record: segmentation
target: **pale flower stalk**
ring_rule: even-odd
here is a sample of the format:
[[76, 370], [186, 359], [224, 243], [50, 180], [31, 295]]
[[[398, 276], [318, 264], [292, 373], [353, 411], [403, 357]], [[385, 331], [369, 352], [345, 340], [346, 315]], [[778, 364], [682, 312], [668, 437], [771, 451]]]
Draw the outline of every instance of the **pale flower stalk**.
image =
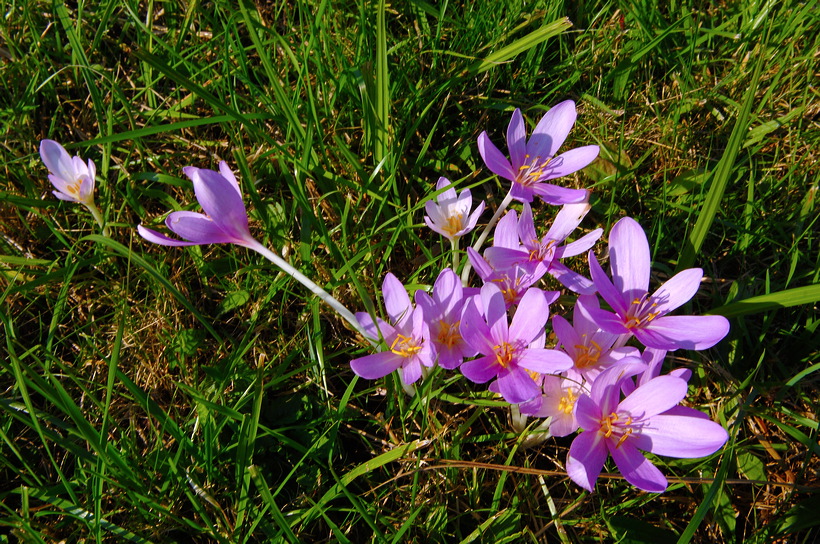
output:
[[180, 236], [184, 240], [176, 240], [139, 224], [138, 231], [141, 236], [150, 242], [167, 246], [186, 246], [217, 243], [230, 243], [242, 246], [257, 252], [306, 287], [334, 310], [358, 332], [374, 344], [352, 312], [326, 291], [293, 267], [286, 261], [253, 238], [249, 230], [248, 218], [237, 179], [226, 163], [222, 161], [219, 166], [219, 172], [190, 166], [183, 169], [193, 183], [196, 196], [205, 213], [182, 211], [171, 212], [166, 219], [166, 225], [169, 230]]

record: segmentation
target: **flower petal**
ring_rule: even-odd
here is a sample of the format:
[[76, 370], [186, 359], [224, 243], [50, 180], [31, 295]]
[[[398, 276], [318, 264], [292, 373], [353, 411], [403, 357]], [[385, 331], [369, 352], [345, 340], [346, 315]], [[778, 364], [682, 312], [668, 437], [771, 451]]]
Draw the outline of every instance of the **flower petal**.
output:
[[532, 157], [539, 157], [543, 159], [550, 157], [554, 157], [558, 150], [565, 140], [574, 124], [577, 117], [575, 103], [571, 100], [566, 100], [551, 108], [539, 121], [527, 145], [527, 152]]
[[570, 447], [566, 462], [566, 470], [568, 475], [576, 484], [589, 491], [593, 490], [607, 457], [607, 450], [602, 440], [602, 436], [597, 429], [593, 431], [584, 431], [574, 439]]
[[549, 307], [543, 292], [539, 289], [535, 288], [530, 288], [524, 294], [513, 317], [509, 330], [509, 337], [511, 340], [519, 340], [528, 344], [542, 332], [549, 317]]
[[193, 182], [196, 198], [206, 214], [218, 225], [220, 229], [239, 240], [253, 241], [248, 228], [248, 219], [244, 204], [233, 183], [217, 172], [211, 170], [192, 167], [187, 167], [183, 169]]
[[520, 109], [516, 108], [512, 115], [507, 131], [507, 143], [513, 171], [518, 172], [519, 168], [526, 163], [527, 146], [526, 135], [526, 127]]
[[652, 301], [658, 305], [653, 309], [662, 315], [670, 312], [687, 302], [695, 295], [699, 287], [703, 274], [702, 268], [691, 268], [680, 272], [665, 282], [652, 296]]
[[540, 182], [535, 184], [531, 187], [531, 191], [538, 196], [545, 202], [552, 205], [559, 205], [582, 202], [588, 198], [588, 191], [583, 189], [571, 189], [557, 186], [549, 183]]
[[149, 229], [141, 225], [137, 225], [138, 232], [143, 238], [152, 243], [167, 246], [188, 246], [199, 245], [199, 242], [184, 241], [173, 239], [165, 235], [151, 229]]
[[628, 412], [635, 420], [644, 420], [670, 409], [679, 403], [687, 394], [688, 386], [685, 380], [668, 375], [664, 375], [651, 380], [637, 388], [618, 405], [618, 411]]
[[509, 161], [490, 140], [485, 131], [478, 138], [478, 146], [479, 152], [488, 169], [494, 173], [510, 181], [515, 181], [517, 175]]
[[521, 352], [518, 363], [523, 368], [543, 374], [557, 374], [572, 367], [574, 363], [572, 358], [564, 352], [553, 349], [526, 349]]
[[387, 375], [401, 367], [405, 358], [390, 351], [386, 351], [368, 355], [350, 361], [351, 367], [355, 374], [365, 379], [377, 379]]
[[187, 211], [170, 212], [166, 220], [166, 224], [169, 229], [183, 239], [199, 244], [226, 243], [237, 243], [242, 241], [221, 230], [211, 218], [199, 213]]
[[523, 368], [511, 367], [498, 374], [497, 386], [500, 393], [506, 401], [512, 404], [517, 404], [531, 400], [541, 393], [541, 389]]
[[545, 168], [541, 177], [539, 177], [539, 181], [545, 181], [554, 179], [568, 175], [583, 169], [595, 160], [599, 153], [599, 147], [596, 145], [589, 145], [569, 150], [562, 154], [553, 158]]
[[642, 455], [640, 451], [628, 439], [616, 447], [610, 445], [609, 450], [620, 472], [629, 483], [642, 490], [655, 493], [663, 492], [668, 487], [668, 481], [658, 468]]
[[68, 184], [75, 182], [75, 173], [71, 157], [61, 144], [53, 140], [45, 139], [40, 142], [40, 154], [43, 162], [50, 172]]
[[[625, 216], [615, 224], [611, 230], [609, 243], [610, 261], [613, 283], [618, 292], [622, 293], [623, 300], [627, 302], [644, 297], [647, 293], [649, 284], [651, 263], [650, 258], [649, 245], [644, 231], [634, 219]], [[626, 308], [621, 309], [613, 307], [619, 314], [624, 315]], [[604, 298], [607, 298], [599, 285], [599, 290]], [[593, 281], [597, 281], [593, 275]]]
[[665, 414], [656, 415], [643, 424], [639, 434], [633, 434], [633, 444], [640, 449], [664, 456], [680, 458], [696, 458], [708, 456], [720, 449], [728, 439], [728, 432], [720, 425], [710, 420], [703, 414], [699, 412], [700, 416], [670, 415]]
[[724, 316], [663, 316], [652, 321], [643, 327], [632, 329], [637, 339], [647, 347], [672, 351], [678, 349], [702, 350], [712, 347], [726, 336], [729, 331], [729, 322]]
[[387, 273], [383, 282], [382, 288], [385, 304], [385, 309], [389, 317], [391, 323], [399, 329], [403, 329], [405, 324], [410, 320], [412, 310], [409, 296], [403, 284], [391, 273]]
[[497, 373], [500, 368], [498, 364], [495, 356], [486, 356], [465, 362], [459, 367], [464, 376], [474, 383], [484, 383], [496, 377]]

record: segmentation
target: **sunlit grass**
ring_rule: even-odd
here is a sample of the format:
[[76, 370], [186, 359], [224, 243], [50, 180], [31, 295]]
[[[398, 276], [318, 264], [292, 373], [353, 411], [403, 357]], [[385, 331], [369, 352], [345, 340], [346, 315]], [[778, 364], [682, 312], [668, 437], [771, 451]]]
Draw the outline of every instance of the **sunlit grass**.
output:
[[[0, 164], [0, 308], [6, 357], [0, 358], [0, 525], [23, 542], [519, 542], [616, 540], [626, 534], [636, 541], [721, 542], [811, 541], [817, 537], [817, 305], [820, 279], [816, 167], [820, 142], [816, 80], [820, 25], [810, 2], [708, 4], [696, 2], [561, 3], [483, 2], [466, 5], [408, 3], [166, 3], [105, 0], [76, 6], [34, 1], [9, 5], [0, 26]], [[601, 160], [567, 183], [594, 188], [593, 209], [581, 227], [608, 229], [620, 216], [634, 216], [648, 232], [658, 284], [680, 267], [701, 266], [707, 277], [691, 309], [731, 316], [729, 338], [707, 353], [675, 352], [675, 364], [693, 369], [689, 399], [730, 431], [728, 448], [705, 460], [656, 460], [673, 484], [663, 496], [640, 493], [617, 477], [603, 478], [592, 495], [581, 491], [562, 472], [570, 439], [551, 439], [531, 449], [512, 431], [504, 403], [453, 374], [436, 371], [408, 398], [394, 375], [371, 383], [354, 377], [347, 362], [370, 351], [367, 343], [297, 283], [245, 248], [218, 246], [160, 249], [136, 236], [136, 224], [158, 225], [167, 210], [196, 209], [184, 165], [213, 168], [224, 159], [238, 172], [255, 235], [354, 311], [379, 311], [381, 279], [391, 270], [406, 284], [429, 285], [449, 259], [445, 246], [422, 223], [422, 206], [442, 174], [496, 207], [507, 189], [483, 167], [474, 142], [483, 129], [500, 140], [512, 109], [520, 107], [530, 122], [567, 97], [577, 100], [580, 118], [565, 147], [595, 143], [605, 148]], [[55, 199], [36, 151], [40, 139], [52, 138], [98, 164], [97, 200], [112, 234], [106, 239], [87, 210]]]

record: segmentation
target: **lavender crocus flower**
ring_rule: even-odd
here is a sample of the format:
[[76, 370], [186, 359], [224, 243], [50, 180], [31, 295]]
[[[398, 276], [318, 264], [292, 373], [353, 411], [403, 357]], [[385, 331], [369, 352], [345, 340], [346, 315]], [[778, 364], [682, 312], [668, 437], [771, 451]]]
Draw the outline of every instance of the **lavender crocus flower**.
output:
[[190, 166], [183, 169], [186, 175], [192, 180], [196, 197], [204, 212], [176, 211], [169, 214], [166, 220], [167, 228], [184, 239], [178, 240], [140, 225], [137, 232], [149, 242], [165, 246], [190, 246], [194, 245], [228, 243], [242, 246], [261, 254], [312, 292], [333, 309], [355, 329], [366, 337], [366, 332], [351, 311], [340, 302], [278, 255], [257, 241], [250, 233], [248, 217], [238, 181], [226, 163], [222, 161], [219, 165], [219, 172]]
[[724, 316], [670, 316], [666, 315], [692, 298], [698, 290], [703, 273], [699, 268], [688, 269], [680, 272], [668, 280], [653, 294], [649, 296], [650, 262], [649, 245], [644, 231], [635, 220], [627, 217], [620, 220], [613, 226], [610, 236], [609, 249], [612, 280], [604, 272], [593, 252], [589, 251], [589, 261], [592, 278], [600, 294], [616, 313], [598, 309], [589, 309], [589, 315], [603, 330], [626, 337], [633, 334], [644, 346], [664, 350], [689, 349], [700, 350], [709, 348], [725, 337], [729, 330], [729, 322]]
[[475, 228], [479, 217], [484, 210], [486, 204], [482, 201], [477, 208], [471, 213], [472, 205], [472, 199], [470, 189], [464, 189], [458, 196], [449, 179], [440, 176], [436, 186], [436, 191], [445, 191], [438, 195], [435, 202], [430, 200], [425, 203], [425, 209], [427, 213], [424, 219], [428, 227], [450, 240], [454, 241]]
[[378, 339], [380, 333], [385, 342], [389, 346], [388, 350], [351, 360], [351, 368], [357, 375], [366, 379], [375, 379], [380, 378], [400, 368], [402, 382], [407, 385], [414, 383], [422, 376], [422, 367], [432, 367], [436, 357], [430, 340], [430, 331], [420, 307], [413, 308], [405, 287], [401, 283], [392, 273], [387, 273], [382, 288], [386, 309], [390, 323], [377, 318], [375, 323], [368, 313], [360, 312], [355, 316], [371, 339]]
[[561, 204], [581, 202], [586, 198], [586, 191], [560, 187], [546, 182], [575, 172], [587, 166], [598, 156], [599, 148], [594, 145], [576, 148], [556, 156], [558, 150], [565, 140], [576, 119], [576, 110], [574, 101], [567, 100], [550, 109], [541, 119], [534, 130], [531, 138], [527, 142], [525, 125], [520, 109], [515, 109], [507, 130], [507, 143], [510, 155], [509, 161], [490, 140], [485, 131], [478, 138], [479, 151], [488, 168], [494, 173], [513, 182], [511, 193], [513, 199], [530, 203], [536, 194], [549, 204]]
[[50, 172], [48, 177], [55, 189], [53, 193], [57, 198], [90, 206], [94, 206], [94, 195], [96, 168], [94, 163], [89, 159], [86, 164], [80, 156], [71, 157], [61, 144], [53, 140], [45, 139], [40, 142], [40, 154], [43, 162]]
[[637, 387], [621, 401], [621, 381], [646, 370], [646, 366], [640, 359], [634, 358], [605, 370], [595, 380], [588, 395], [582, 395], [576, 402], [575, 415], [580, 426], [584, 431], [575, 438], [570, 448], [566, 463], [567, 473], [572, 480], [585, 489], [592, 491], [608, 455], [612, 456], [616, 465], [627, 481], [639, 489], [657, 493], [665, 490], [668, 483], [661, 471], [645, 458], [641, 450], [659, 455], [682, 458], [695, 458], [710, 455], [722, 447], [728, 439], [728, 434], [720, 425], [709, 420], [705, 415], [688, 408], [676, 406], [687, 394], [687, 383], [683, 378], [669, 375], [656, 377]]
[[193, 183], [196, 197], [205, 213], [182, 211], [171, 212], [166, 219], [167, 228], [184, 239], [174, 239], [139, 224], [138, 231], [141, 236], [152, 243], [168, 246], [186, 246], [217, 243], [232, 243], [255, 250], [266, 249], [251, 236], [248, 225], [248, 218], [237, 179], [224, 160], [219, 165], [219, 172], [190, 166], [182, 169]]
[[452, 269], [447, 268], [440, 273], [433, 286], [432, 295], [422, 290], [416, 290], [415, 297], [417, 308], [421, 309], [425, 319], [430, 329], [430, 338], [436, 353], [439, 366], [445, 369], [453, 369], [459, 366], [465, 358], [474, 356], [476, 352], [463, 339], [460, 332], [460, 323], [462, 311], [467, 298], [477, 289], [463, 287], [457, 274]]
[[[558, 373], [569, 368], [573, 363], [565, 353], [543, 348], [544, 327], [549, 315], [548, 301], [543, 292], [537, 289], [530, 289], [523, 296], [510, 325], [508, 321], [504, 296], [500, 289], [492, 283], [487, 283], [481, 289], [480, 295], [471, 299], [465, 307], [461, 322], [461, 333], [466, 343], [484, 356], [463, 363], [460, 368], [463, 374], [473, 382], [482, 383], [494, 380], [490, 385], [491, 390], [500, 393], [508, 403], [517, 404], [531, 400], [542, 392], [528, 371], [544, 374]], [[541, 347], [532, 347], [533, 342], [539, 342]]]
[[61, 144], [53, 140], [45, 139], [40, 142], [40, 154], [43, 162], [50, 172], [48, 177], [55, 189], [52, 193], [59, 199], [82, 204], [89, 210], [97, 223], [102, 227], [104, 236], [109, 234], [101, 213], [94, 201], [96, 166], [89, 158], [86, 164], [80, 156], [71, 157]]
[[540, 278], [547, 272], [569, 289], [580, 294], [593, 294], [596, 289], [593, 282], [570, 269], [558, 260], [578, 255], [590, 249], [603, 233], [602, 229], [597, 229], [568, 244], [560, 245], [577, 227], [590, 208], [588, 201], [564, 205], [545, 236], [539, 239], [535, 229], [531, 206], [525, 202], [520, 218], [515, 226], [517, 234], [506, 233], [513, 225], [506, 218], [516, 213], [510, 211], [496, 226], [494, 245], [485, 251], [485, 257], [494, 269], [505, 269], [517, 264], [527, 267], [535, 277]]

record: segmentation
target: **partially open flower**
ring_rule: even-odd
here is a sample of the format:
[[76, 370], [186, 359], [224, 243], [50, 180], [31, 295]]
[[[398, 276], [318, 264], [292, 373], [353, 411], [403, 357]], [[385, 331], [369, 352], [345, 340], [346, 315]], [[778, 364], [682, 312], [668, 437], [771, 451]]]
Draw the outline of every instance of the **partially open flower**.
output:
[[427, 213], [424, 219], [426, 223], [431, 229], [452, 241], [460, 237], [474, 229], [479, 217], [484, 210], [486, 204], [482, 202], [471, 214], [472, 204], [471, 190], [465, 189], [458, 195], [448, 179], [440, 176], [435, 189], [439, 191], [446, 188], [443, 193], [439, 194], [435, 201], [427, 201], [424, 206]]
[[48, 177], [55, 189], [52, 193], [59, 199], [83, 204], [89, 207], [94, 205], [94, 194], [96, 167], [90, 159], [85, 164], [80, 156], [71, 157], [61, 144], [53, 140], [46, 139], [41, 141], [40, 148], [40, 154], [43, 162], [50, 172]]

